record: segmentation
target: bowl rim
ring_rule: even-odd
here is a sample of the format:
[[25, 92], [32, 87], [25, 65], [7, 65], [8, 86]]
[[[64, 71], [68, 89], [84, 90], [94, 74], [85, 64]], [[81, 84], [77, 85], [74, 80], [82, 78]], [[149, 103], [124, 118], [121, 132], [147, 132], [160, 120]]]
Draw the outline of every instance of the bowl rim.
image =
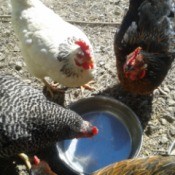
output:
[[[138, 117], [132, 109], [128, 106], [122, 102], [114, 98], [109, 96], [97, 95], [98, 96], [94, 96], [81, 99], [76, 101], [72, 103], [68, 106], [70, 109], [74, 111], [73, 108], [79, 104], [80, 104], [87, 101], [94, 100], [107, 100], [117, 104], [128, 110], [135, 119], [141, 134], [140, 136], [140, 140], [136, 150], [134, 154], [133, 154], [131, 158], [137, 158], [141, 150], [143, 142], [143, 131], [141, 123]], [[79, 175], [90, 175], [90, 174], [86, 172], [82, 172], [78, 171], [78, 169], [72, 167], [66, 162], [65, 158], [64, 153], [61, 148], [61, 146], [64, 142], [64, 140], [57, 143], [57, 145], [58, 153], [59, 157], [66, 167], [76, 174]]]

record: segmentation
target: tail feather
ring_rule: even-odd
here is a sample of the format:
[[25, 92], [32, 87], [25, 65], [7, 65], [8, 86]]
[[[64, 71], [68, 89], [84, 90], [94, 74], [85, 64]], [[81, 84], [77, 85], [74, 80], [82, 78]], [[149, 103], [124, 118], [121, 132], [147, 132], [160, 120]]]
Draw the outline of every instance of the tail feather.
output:
[[164, 27], [164, 25], [163, 25], [172, 11], [172, 9], [171, 0], [145, 0], [140, 6], [138, 10], [139, 19], [138, 24], [140, 26], [144, 29], [151, 30], [154, 26], [158, 27], [156, 26]]
[[[130, 0], [130, 4], [129, 9], [127, 13], [122, 22], [119, 32], [116, 32], [114, 44], [116, 46], [114, 47], [119, 46], [123, 43], [132, 44], [141, 42], [146, 43], [145, 41], [151, 41], [153, 40], [162, 45], [161, 48], [163, 47], [167, 48], [164, 50], [167, 50], [169, 37], [168, 37], [171, 32], [170, 22], [169, 17], [172, 16], [172, 7], [171, 0], [140, 0], [138, 3], [138, 0]], [[159, 37], [163, 42], [158, 42]]]

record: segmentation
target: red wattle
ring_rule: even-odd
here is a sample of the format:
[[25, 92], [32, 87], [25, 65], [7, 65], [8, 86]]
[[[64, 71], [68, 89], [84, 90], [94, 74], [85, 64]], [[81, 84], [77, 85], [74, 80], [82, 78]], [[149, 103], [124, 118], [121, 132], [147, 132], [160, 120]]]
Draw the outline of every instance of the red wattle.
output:
[[92, 131], [93, 135], [97, 135], [99, 131], [97, 127], [94, 126], [92, 129]]
[[82, 67], [86, 70], [90, 69], [90, 65], [86, 62], [85, 61], [82, 65]]

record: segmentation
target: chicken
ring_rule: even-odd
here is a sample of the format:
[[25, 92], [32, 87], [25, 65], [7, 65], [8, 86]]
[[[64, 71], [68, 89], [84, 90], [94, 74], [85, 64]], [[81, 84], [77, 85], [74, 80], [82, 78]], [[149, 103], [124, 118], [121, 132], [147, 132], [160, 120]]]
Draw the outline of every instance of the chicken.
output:
[[[162, 156], [158, 155], [154, 156], [153, 156], [142, 158], [137, 158], [125, 160], [112, 164], [94, 172], [89, 175], [174, 175], [175, 173], [175, 156], [167, 155]], [[32, 166], [31, 171], [31, 175], [41, 175], [41, 171], [43, 175], [55, 175], [51, 170], [50, 166], [46, 163], [46, 162], [38, 160], [35, 156], [35, 161], [36, 163]]]
[[39, 161], [41, 160], [36, 156], [34, 156], [34, 164], [33, 164], [31, 169], [30, 172], [31, 175], [58, 175], [54, 173], [51, 169], [47, 162], [43, 161]]
[[139, 158], [131, 159], [122, 161], [117, 163], [112, 164], [93, 173], [90, 175], [175, 175], [175, 156], [151, 156], [153, 157]]
[[8, 158], [19, 154], [26, 161], [26, 165], [30, 164], [25, 154], [20, 154], [21, 153], [33, 154], [33, 153], [43, 149], [48, 146], [55, 144], [58, 140], [77, 138], [88, 137], [92, 137], [98, 133], [98, 129], [94, 126], [91, 125], [88, 121], [84, 121], [78, 114], [68, 109], [64, 109], [64, 108], [52, 102], [48, 101], [42, 92], [22, 82], [17, 78], [11, 75], [1, 73], [0, 76], [0, 136], [0, 158]]
[[115, 53], [117, 61], [117, 66], [118, 76], [122, 86], [128, 91], [132, 93], [141, 95], [148, 94], [152, 93], [154, 89], [158, 87], [162, 82], [167, 74], [174, 59], [175, 53], [169, 52], [170, 28], [170, 22], [168, 16], [171, 12], [171, 0], [130, 0], [130, 4], [129, 9], [123, 20], [119, 30], [115, 35], [114, 46]]
[[85, 85], [88, 89], [87, 83], [93, 80], [95, 71], [95, 63], [93, 49], [91, 44], [89, 40], [85, 34], [81, 30], [75, 26], [65, 21], [50, 9], [46, 7], [43, 3], [38, 0], [11, 0], [12, 10], [12, 21], [15, 32], [19, 40], [21, 49], [24, 59], [29, 71], [35, 76], [43, 81], [48, 88], [52, 91], [56, 89], [54, 85], [48, 83], [45, 78], [50, 77], [53, 81], [68, 87], [77, 87]]

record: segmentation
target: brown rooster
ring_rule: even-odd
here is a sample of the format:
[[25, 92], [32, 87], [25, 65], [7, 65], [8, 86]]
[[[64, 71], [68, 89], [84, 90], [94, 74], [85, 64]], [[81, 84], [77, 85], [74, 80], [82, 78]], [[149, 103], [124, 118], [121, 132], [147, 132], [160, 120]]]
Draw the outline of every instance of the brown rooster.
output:
[[172, 11], [171, 10], [171, 0], [130, 0], [130, 4], [129, 9], [122, 22], [120, 29], [115, 36], [114, 47], [115, 53], [117, 60], [117, 64], [118, 76], [121, 83], [124, 88], [128, 91], [132, 93], [139, 94], [148, 94], [150, 93], [161, 84], [167, 74], [173, 60], [175, 54], [169, 52], [170, 23], [168, 17]]
[[142, 158], [138, 158], [126, 160], [116, 163], [112, 164], [93, 173], [90, 175], [175, 175], [175, 156], [151, 156], [153, 157]]

